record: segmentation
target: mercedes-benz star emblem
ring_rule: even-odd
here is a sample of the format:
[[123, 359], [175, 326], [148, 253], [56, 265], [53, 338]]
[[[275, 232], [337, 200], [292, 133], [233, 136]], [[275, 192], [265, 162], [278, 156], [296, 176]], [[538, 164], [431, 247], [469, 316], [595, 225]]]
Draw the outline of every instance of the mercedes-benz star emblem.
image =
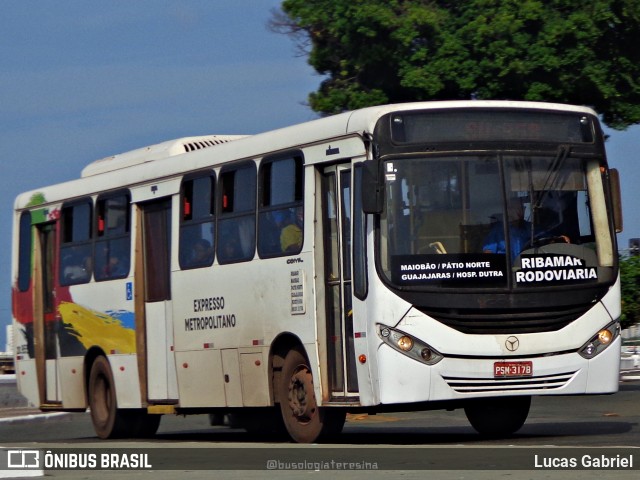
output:
[[519, 345], [519, 340], [516, 336], [511, 336], [506, 339], [505, 345], [507, 349], [508, 350], [512, 352], [516, 351], [518, 349]]

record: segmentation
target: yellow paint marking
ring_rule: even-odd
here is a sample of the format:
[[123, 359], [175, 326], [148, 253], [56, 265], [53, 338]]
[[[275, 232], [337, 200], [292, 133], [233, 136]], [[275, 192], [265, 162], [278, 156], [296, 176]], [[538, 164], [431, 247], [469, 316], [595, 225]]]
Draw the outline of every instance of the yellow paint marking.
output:
[[151, 405], [147, 407], [147, 413], [152, 414], [175, 414], [176, 412], [175, 407], [172, 405]]
[[135, 331], [124, 326], [120, 320], [103, 313], [91, 310], [74, 303], [63, 302], [58, 306], [62, 321], [66, 324], [70, 334], [76, 337], [87, 350], [92, 346], [101, 346], [106, 353], [113, 351], [125, 354], [136, 353]]

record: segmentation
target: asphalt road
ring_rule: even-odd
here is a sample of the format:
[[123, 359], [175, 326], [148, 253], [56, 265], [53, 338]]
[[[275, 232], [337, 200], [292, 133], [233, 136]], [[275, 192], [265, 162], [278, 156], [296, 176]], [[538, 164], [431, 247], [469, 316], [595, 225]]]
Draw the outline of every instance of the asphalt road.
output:
[[[297, 445], [284, 441], [249, 434], [241, 430], [209, 426], [207, 415], [185, 417], [164, 416], [156, 438], [146, 441], [100, 441], [94, 434], [88, 413], [16, 416], [16, 411], [0, 420], [0, 446], [61, 453], [60, 459], [79, 453], [93, 454], [98, 461], [103, 453], [120, 452], [148, 456], [149, 469], [117, 471], [65, 470], [46, 470], [47, 478], [146, 478], [157, 480], [172, 478], [298, 478], [311, 475], [322, 478], [344, 477], [353, 479], [400, 475], [404, 478], [471, 478], [475, 479], [518, 478], [639, 478], [640, 460], [640, 381], [622, 382], [620, 392], [614, 395], [586, 397], [534, 397], [528, 421], [516, 435], [508, 439], [492, 440], [479, 437], [469, 425], [462, 411], [409, 412], [371, 416], [350, 414], [342, 435], [323, 445]], [[603, 455], [613, 460], [633, 456], [634, 468], [596, 468], [582, 465], [583, 456], [600, 461]]]

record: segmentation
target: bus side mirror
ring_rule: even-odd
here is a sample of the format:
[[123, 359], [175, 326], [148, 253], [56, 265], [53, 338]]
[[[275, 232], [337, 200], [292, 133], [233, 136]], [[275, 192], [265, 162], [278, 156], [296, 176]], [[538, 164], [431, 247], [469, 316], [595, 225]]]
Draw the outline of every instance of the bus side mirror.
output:
[[621, 233], [623, 230], [623, 220], [622, 209], [621, 194], [619, 173], [617, 169], [609, 169], [609, 180], [612, 199], [613, 215], [614, 225], [616, 233]]
[[377, 214], [382, 213], [384, 200], [384, 185], [381, 181], [380, 168], [380, 162], [376, 160], [370, 160], [363, 163], [362, 187], [361, 191], [362, 195], [362, 207], [365, 214]]

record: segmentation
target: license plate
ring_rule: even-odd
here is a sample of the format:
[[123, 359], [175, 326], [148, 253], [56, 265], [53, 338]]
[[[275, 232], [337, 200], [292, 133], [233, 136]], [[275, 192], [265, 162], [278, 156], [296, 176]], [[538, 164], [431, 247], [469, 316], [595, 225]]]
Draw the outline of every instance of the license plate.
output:
[[533, 366], [531, 361], [524, 361], [520, 362], [494, 362], [494, 377], [511, 377], [532, 376], [533, 370]]

